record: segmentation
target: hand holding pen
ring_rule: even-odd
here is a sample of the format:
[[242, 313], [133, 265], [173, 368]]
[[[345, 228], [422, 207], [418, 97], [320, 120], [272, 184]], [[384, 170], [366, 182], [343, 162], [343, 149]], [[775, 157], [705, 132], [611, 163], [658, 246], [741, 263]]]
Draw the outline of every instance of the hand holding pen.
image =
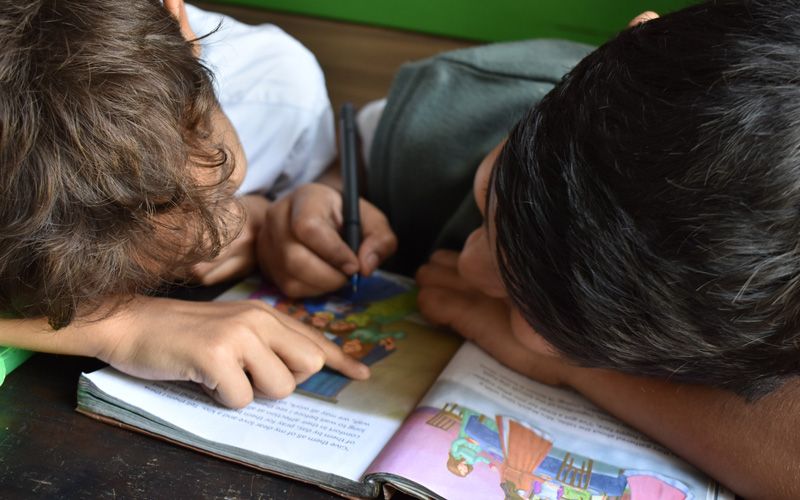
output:
[[283, 292], [292, 297], [312, 296], [336, 290], [347, 284], [357, 283], [355, 275], [368, 276], [397, 249], [397, 240], [384, 214], [372, 204], [358, 197], [357, 176], [356, 185], [347, 188], [340, 177], [347, 162], [354, 161], [353, 171], [357, 172], [355, 135], [353, 133], [351, 146], [345, 146], [342, 133], [340, 157], [341, 168], [332, 169], [324, 176], [326, 180], [303, 185], [268, 207], [256, 243], [256, 253], [261, 272], [273, 281]]

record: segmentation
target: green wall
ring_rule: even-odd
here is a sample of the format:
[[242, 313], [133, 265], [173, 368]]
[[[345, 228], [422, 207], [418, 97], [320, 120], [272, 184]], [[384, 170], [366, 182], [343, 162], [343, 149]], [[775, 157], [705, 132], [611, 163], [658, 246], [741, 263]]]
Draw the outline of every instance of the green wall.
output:
[[596, 44], [603, 42], [625, 26], [632, 17], [646, 9], [664, 13], [698, 2], [695, 0], [426, 0], [214, 0], [220, 3], [234, 4], [384, 26], [481, 41], [501, 41], [535, 37], [564, 38]]

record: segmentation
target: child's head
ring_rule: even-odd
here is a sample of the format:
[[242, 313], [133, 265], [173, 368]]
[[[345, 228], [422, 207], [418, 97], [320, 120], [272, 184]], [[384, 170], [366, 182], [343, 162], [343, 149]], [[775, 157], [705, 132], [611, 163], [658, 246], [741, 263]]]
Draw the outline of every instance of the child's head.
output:
[[40, 0], [5, 3], [0, 9], [0, 269], [0, 311], [47, 316], [53, 325], [67, 324], [79, 308], [96, 306], [103, 297], [121, 297], [156, 286], [161, 278], [216, 253], [230, 236], [223, 222], [230, 214], [232, 157], [215, 123], [222, 121], [208, 71], [196, 59], [177, 22], [158, 0]]
[[496, 232], [497, 262], [505, 289], [523, 317], [553, 348], [581, 364], [729, 388], [749, 397], [758, 397], [800, 371], [800, 1], [720, 1], [696, 6], [629, 29], [588, 56], [514, 128], [497, 159], [489, 195], [490, 233]]

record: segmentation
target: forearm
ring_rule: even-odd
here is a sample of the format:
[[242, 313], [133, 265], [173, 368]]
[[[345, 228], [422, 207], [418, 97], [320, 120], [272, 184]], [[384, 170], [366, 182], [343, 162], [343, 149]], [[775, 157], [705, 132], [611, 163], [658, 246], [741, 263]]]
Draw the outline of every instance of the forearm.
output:
[[326, 185], [338, 191], [342, 191], [342, 183], [341, 170], [339, 167], [338, 159], [335, 159], [314, 181], [314, 182]]
[[[58, 330], [51, 329], [46, 318], [27, 318], [23, 319], [0, 319], [0, 345], [21, 348], [41, 352], [95, 357], [104, 350], [106, 342], [110, 342], [110, 338], [102, 332], [103, 328], [97, 323], [92, 323], [76, 321], [65, 327]], [[103, 324], [111, 322], [107, 319]]]
[[83, 314], [79, 314], [66, 326], [56, 330], [50, 327], [46, 318], [0, 319], [0, 345], [8, 346], [48, 353], [94, 357], [107, 361], [109, 356], [126, 337], [139, 334], [143, 331], [155, 332], [143, 326], [156, 318], [166, 315], [153, 307], [169, 300], [141, 295], [137, 295], [126, 299], [109, 298], [95, 309]]
[[781, 389], [751, 404], [730, 392], [707, 387], [676, 384], [658, 380], [634, 377], [610, 371], [577, 369], [569, 381], [572, 386], [595, 403], [661, 443], [746, 498], [800, 498], [800, 435], [796, 430], [797, 419], [800, 414], [800, 381], [789, 382]]

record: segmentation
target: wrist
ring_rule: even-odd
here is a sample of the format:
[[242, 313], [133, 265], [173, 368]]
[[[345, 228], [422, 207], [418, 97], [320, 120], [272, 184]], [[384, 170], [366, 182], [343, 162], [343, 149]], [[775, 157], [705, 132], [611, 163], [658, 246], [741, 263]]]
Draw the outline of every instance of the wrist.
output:
[[246, 223], [252, 231], [252, 234], [257, 234], [266, 221], [267, 212], [271, 206], [271, 202], [264, 196], [259, 194], [248, 194], [240, 197], [240, 202], [244, 211]]
[[119, 332], [123, 331], [119, 314], [108, 315], [108, 311], [112, 310], [110, 306], [103, 305], [99, 310], [85, 317], [80, 315], [64, 327], [57, 330], [52, 329], [46, 317], [14, 319], [2, 320], [0, 335], [0, 345], [6, 345], [46, 353], [83, 356], [90, 357], [101, 357], [102, 353], [109, 351], [109, 346], [116, 343]]
[[110, 300], [103, 304], [99, 309], [88, 315], [78, 317], [66, 327], [54, 333], [57, 337], [63, 333], [65, 353], [70, 354], [97, 358], [104, 361], [108, 360], [111, 353], [115, 351], [123, 339], [131, 335], [136, 306], [142, 301], [155, 299], [142, 296], [138, 296], [130, 299]]

